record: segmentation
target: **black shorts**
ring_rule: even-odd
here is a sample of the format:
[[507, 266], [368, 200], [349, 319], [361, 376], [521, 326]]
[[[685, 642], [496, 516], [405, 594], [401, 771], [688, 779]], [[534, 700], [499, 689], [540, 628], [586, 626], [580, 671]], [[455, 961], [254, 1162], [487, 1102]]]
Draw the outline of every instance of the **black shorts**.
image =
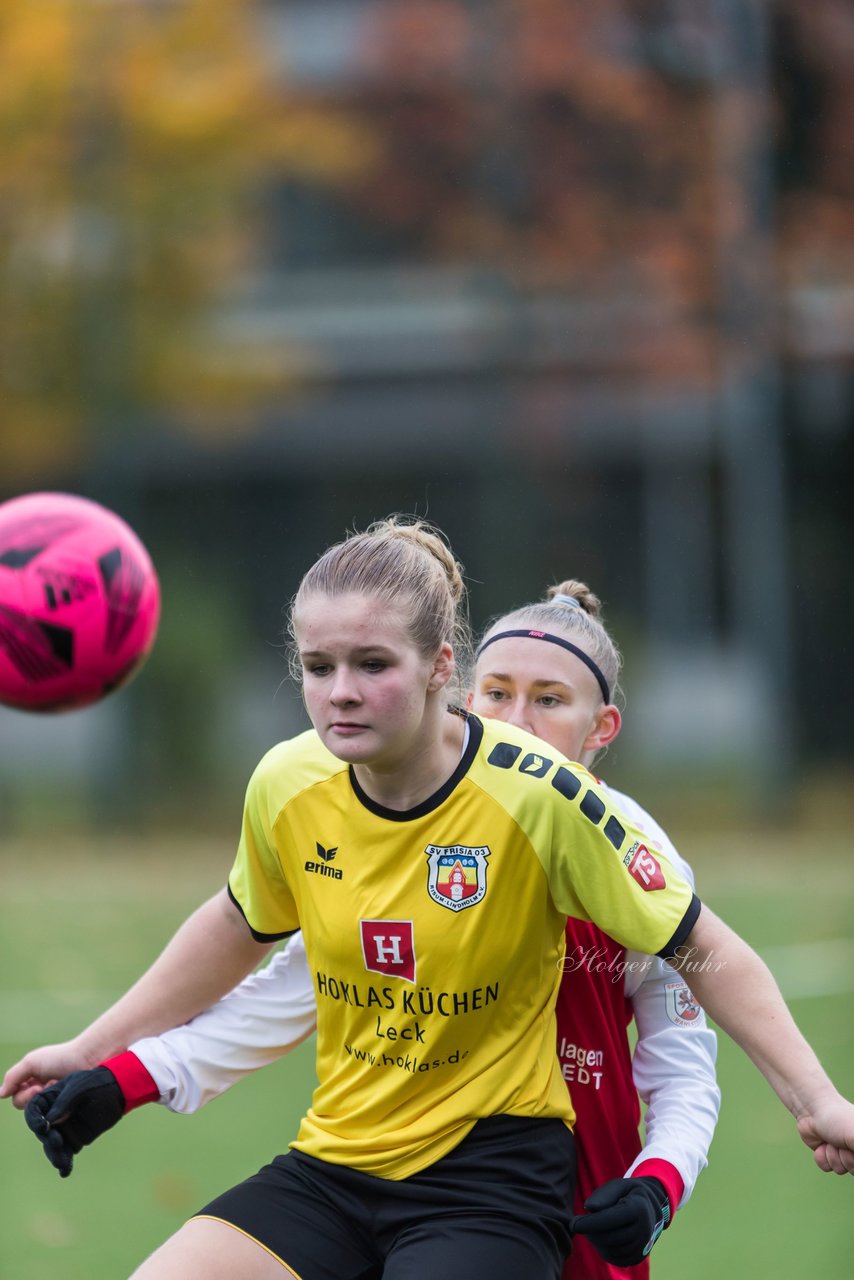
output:
[[557, 1280], [570, 1247], [568, 1222], [575, 1181], [575, 1149], [572, 1135], [561, 1120], [498, 1116], [480, 1120], [460, 1144], [435, 1164], [405, 1179], [392, 1182], [291, 1150], [206, 1206], [198, 1213], [234, 1225], [278, 1257], [302, 1280], [518, 1280]]

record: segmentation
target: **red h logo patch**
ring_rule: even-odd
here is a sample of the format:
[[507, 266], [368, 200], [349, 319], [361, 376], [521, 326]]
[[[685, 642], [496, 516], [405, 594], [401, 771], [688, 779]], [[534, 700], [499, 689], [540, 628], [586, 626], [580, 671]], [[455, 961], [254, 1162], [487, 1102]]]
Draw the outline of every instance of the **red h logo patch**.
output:
[[368, 971], [399, 977], [410, 982], [415, 983], [415, 961], [413, 925], [411, 921], [393, 921], [361, 920], [360, 925], [361, 942], [365, 966]]

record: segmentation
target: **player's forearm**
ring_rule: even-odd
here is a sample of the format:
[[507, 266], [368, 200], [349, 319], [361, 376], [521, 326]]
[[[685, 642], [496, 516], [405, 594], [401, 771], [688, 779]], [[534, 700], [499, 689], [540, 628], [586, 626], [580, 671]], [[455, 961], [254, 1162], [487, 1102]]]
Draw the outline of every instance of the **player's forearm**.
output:
[[818, 1058], [798, 1028], [769, 969], [748, 944], [705, 907], [674, 964], [708, 1014], [746, 1052], [790, 1112], [798, 1118], [811, 1109], [827, 1092], [836, 1092]]
[[123, 1050], [132, 1042], [145, 1036], [155, 1035], [189, 1020], [234, 987], [263, 957], [270, 948], [253, 940], [242, 918], [223, 891], [199, 908], [180, 928], [152, 966], [119, 1001], [91, 1024], [77, 1039], [82, 1059], [91, 1064]]
[[715, 1076], [716, 1037], [701, 1011], [686, 1008], [691, 1020], [673, 1021], [681, 1016], [672, 994], [663, 985], [665, 971], [673, 988], [673, 974], [669, 967], [657, 961], [651, 977], [631, 999], [639, 1035], [632, 1062], [633, 1080], [640, 1096], [646, 1104], [644, 1148], [632, 1167], [648, 1159], [665, 1159], [678, 1170], [683, 1182], [683, 1202], [689, 1198], [698, 1175], [706, 1165], [719, 1111], [720, 1093]]

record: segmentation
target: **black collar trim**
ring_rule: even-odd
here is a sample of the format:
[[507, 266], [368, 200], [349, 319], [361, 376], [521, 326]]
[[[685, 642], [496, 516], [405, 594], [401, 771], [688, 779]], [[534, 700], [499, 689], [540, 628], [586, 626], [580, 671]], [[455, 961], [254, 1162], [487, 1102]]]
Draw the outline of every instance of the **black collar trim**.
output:
[[434, 793], [413, 808], [403, 811], [388, 808], [378, 803], [366, 794], [357, 781], [353, 767], [349, 765], [349, 776], [351, 785], [356, 797], [364, 807], [374, 814], [387, 820], [399, 822], [411, 821], [422, 817], [438, 808], [450, 795], [465, 776], [473, 763], [483, 737], [483, 724], [474, 714], [452, 707], [453, 713], [461, 716], [468, 721], [469, 729], [469, 741], [457, 766], [445, 783]]

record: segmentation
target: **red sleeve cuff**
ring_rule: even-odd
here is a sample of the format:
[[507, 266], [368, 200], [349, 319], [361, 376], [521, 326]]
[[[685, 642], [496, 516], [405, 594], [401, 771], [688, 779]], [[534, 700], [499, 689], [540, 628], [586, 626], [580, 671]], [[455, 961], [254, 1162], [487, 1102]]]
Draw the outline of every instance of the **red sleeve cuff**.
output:
[[160, 1091], [153, 1078], [138, 1057], [132, 1052], [128, 1050], [99, 1064], [108, 1068], [114, 1075], [125, 1098], [124, 1114], [146, 1103], [159, 1100]]
[[655, 1158], [642, 1161], [633, 1171], [631, 1177], [650, 1176], [657, 1178], [663, 1185], [670, 1201], [671, 1222], [684, 1193], [684, 1181], [676, 1168], [667, 1161]]

